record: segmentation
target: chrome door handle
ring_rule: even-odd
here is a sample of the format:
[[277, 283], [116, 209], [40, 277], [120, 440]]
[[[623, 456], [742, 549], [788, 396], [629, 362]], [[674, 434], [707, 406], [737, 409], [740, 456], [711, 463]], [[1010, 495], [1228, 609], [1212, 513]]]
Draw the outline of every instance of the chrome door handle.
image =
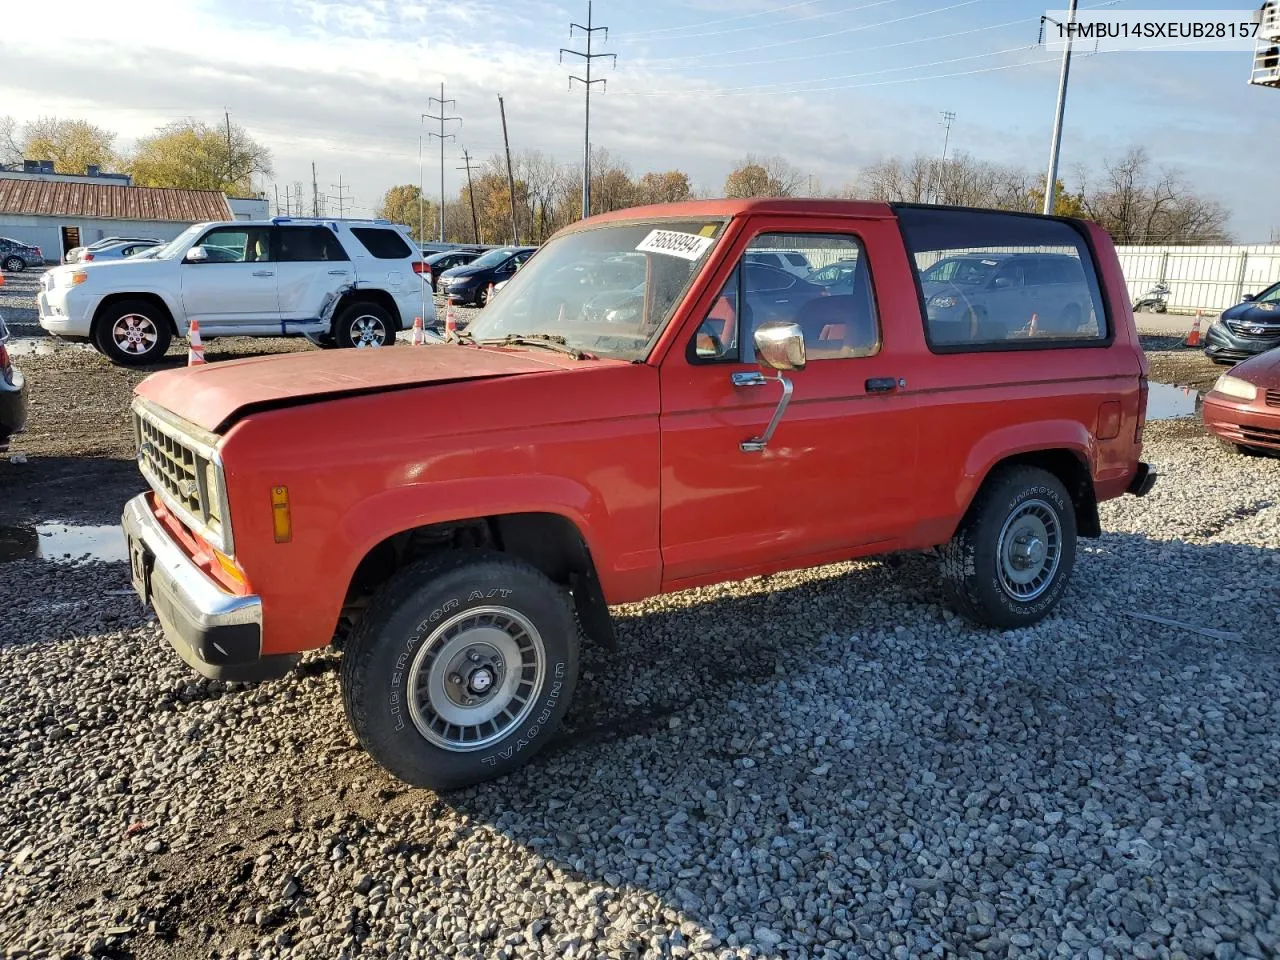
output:
[[338, 276], [344, 276], [349, 275], [349, 271], [345, 270], [331, 270], [327, 272], [329, 275]]
[[252, 275], [255, 277], [270, 277], [275, 275], [273, 271], [260, 270], [258, 271], [254, 271]]
[[762, 386], [770, 382], [763, 374], [758, 371], [742, 371], [740, 372], [734, 372], [731, 376], [732, 385], [736, 387]]

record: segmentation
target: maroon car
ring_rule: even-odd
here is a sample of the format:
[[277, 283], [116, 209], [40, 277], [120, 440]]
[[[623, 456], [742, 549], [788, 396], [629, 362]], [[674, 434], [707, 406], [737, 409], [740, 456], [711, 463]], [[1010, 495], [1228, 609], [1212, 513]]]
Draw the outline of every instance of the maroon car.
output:
[[1208, 430], [1247, 453], [1267, 452], [1280, 454], [1280, 349], [1273, 349], [1244, 361], [1219, 378], [1211, 392], [1205, 397], [1202, 412], [1203, 422]]

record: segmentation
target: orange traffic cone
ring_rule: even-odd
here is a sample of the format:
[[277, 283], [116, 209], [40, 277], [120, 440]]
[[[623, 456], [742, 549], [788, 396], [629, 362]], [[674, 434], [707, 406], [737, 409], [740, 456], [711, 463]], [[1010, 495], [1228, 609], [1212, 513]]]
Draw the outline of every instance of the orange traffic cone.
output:
[[421, 316], [416, 316], [414, 321], [412, 337], [412, 344], [415, 346], [422, 345], [424, 338], [423, 320]]
[[188, 366], [201, 365], [206, 364], [202, 342], [200, 334], [198, 320], [193, 318], [190, 322], [188, 334], [190, 344], [188, 358]]
[[1039, 334], [1038, 315], [1039, 314], [1033, 313], [1028, 326], [1028, 337], [1035, 337]]
[[4, 278], [3, 273], [0, 273], [0, 286], [4, 286], [5, 282]]
[[1202, 310], [1197, 310], [1194, 322], [1191, 330], [1187, 337], [1184, 341], [1183, 345], [1187, 347], [1197, 347], [1201, 345], [1201, 334]]
[[457, 328], [456, 316], [452, 302], [446, 306], [445, 325], [445, 339], [452, 339], [456, 334]]
[[492, 281], [488, 284], [488, 288], [486, 301], [486, 305], [492, 301], [495, 294], [495, 286]]

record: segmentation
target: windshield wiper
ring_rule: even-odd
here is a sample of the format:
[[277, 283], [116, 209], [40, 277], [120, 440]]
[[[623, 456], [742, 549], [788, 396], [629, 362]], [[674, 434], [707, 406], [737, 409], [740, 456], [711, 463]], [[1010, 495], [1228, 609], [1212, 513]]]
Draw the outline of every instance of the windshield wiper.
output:
[[597, 359], [594, 355], [588, 352], [569, 346], [565, 337], [558, 335], [535, 333], [533, 334], [509, 334], [501, 338], [489, 338], [471, 341], [483, 345], [524, 345], [541, 347], [570, 355], [579, 360], [586, 359]]

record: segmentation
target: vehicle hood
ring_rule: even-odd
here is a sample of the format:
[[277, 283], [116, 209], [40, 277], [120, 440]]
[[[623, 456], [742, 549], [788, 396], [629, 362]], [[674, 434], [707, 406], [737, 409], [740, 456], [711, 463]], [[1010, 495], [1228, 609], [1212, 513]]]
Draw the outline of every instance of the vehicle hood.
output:
[[1280, 348], [1265, 351], [1236, 365], [1228, 372], [1231, 376], [1241, 378], [1264, 390], [1280, 390]]
[[1242, 323], [1280, 324], [1280, 303], [1271, 302], [1265, 303], [1258, 303], [1245, 301], [1224, 311], [1221, 316], [1224, 319]]
[[557, 355], [533, 356], [524, 352], [512, 352], [441, 343], [427, 348], [393, 347], [374, 350], [345, 349], [243, 359], [165, 371], [149, 376], [135, 389], [137, 395], [206, 430], [220, 433], [238, 418], [253, 412], [345, 397], [446, 383], [552, 372], [577, 361]]
[[441, 277], [451, 278], [475, 276], [492, 272], [496, 265], [492, 266], [481, 266], [479, 267], [469, 264], [449, 268], [440, 273]]
[[50, 274], [64, 274], [71, 271], [95, 271], [110, 269], [134, 269], [150, 265], [153, 269], [157, 263], [165, 263], [169, 261], [158, 261], [153, 258], [137, 259], [119, 257], [112, 259], [66, 263], [52, 267], [45, 273]]

